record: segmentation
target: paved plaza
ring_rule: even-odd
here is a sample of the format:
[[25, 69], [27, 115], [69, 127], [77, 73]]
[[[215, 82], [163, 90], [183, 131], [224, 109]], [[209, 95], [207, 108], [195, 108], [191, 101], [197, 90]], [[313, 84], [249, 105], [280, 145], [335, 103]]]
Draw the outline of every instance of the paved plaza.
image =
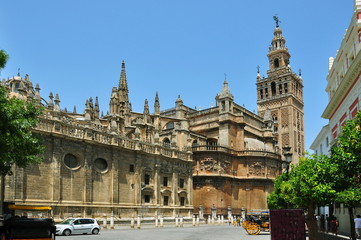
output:
[[106, 229], [101, 231], [99, 235], [82, 235], [60, 236], [56, 236], [60, 240], [121, 240], [119, 239], [134, 240], [209, 240], [270, 240], [272, 236], [267, 232], [263, 232], [259, 235], [249, 236], [242, 227], [236, 227], [225, 225], [217, 226], [219, 225], [202, 225], [198, 227], [188, 226], [180, 228], [173, 227], [153, 228], [145, 227], [141, 229], [131, 229], [127, 227], [124, 227], [111, 230]]

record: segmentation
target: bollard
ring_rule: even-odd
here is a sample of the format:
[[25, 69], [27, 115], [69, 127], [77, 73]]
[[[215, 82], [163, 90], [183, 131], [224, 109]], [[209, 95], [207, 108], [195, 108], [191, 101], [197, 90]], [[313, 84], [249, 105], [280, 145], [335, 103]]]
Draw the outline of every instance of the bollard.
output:
[[141, 220], [139, 215], [137, 218], [137, 229], [140, 229], [141, 227]]
[[176, 227], [179, 227], [179, 220], [177, 216], [175, 219], [175, 223]]
[[133, 228], [134, 228], [134, 222], [135, 222], [133, 217], [132, 219], [131, 217], [130, 227]]
[[196, 224], [196, 220], [194, 215], [192, 218], [192, 225], [195, 226]]
[[181, 217], [180, 220], [180, 227], [183, 227], [183, 217]]
[[207, 224], [210, 224], [211, 223], [211, 219], [210, 215], [208, 215], [208, 219]]
[[113, 229], [114, 229], [114, 216], [113, 211], [110, 218], [110, 228]]
[[221, 219], [221, 223], [223, 226], [224, 222], [224, 216], [222, 214]]
[[158, 227], [158, 216], [156, 216], [155, 219], [155, 227]]
[[160, 227], [163, 227], [163, 216], [161, 216], [160, 219]]
[[217, 220], [217, 224], [220, 225], [220, 216], [218, 214]]
[[103, 228], [106, 229], [107, 229], [107, 219], [106, 215], [103, 215], [104, 219], [103, 217]]
[[199, 226], [199, 218], [200, 217], [196, 218], [196, 225]]

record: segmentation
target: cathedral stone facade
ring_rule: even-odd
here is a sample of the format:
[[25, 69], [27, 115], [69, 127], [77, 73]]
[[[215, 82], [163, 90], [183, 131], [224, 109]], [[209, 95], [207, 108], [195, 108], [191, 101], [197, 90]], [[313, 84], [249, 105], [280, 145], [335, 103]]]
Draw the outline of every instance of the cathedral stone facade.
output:
[[171, 218], [178, 216], [190, 217], [194, 214], [201, 216], [240, 214], [245, 211], [267, 208], [267, 196], [273, 189], [273, 181], [282, 171], [283, 156], [279, 146], [289, 145], [300, 155], [303, 150], [303, 116], [302, 79], [291, 72], [288, 62], [290, 55], [285, 47], [281, 29], [277, 26], [269, 55], [270, 63], [269, 78], [257, 78], [259, 115], [254, 113], [235, 103], [226, 79], [216, 97], [216, 106], [208, 109], [198, 110], [185, 106], [180, 96], [176, 99], [174, 108], [161, 111], [158, 93], [155, 97], [153, 113], [151, 113], [146, 99], [143, 113], [132, 112], [125, 67], [123, 62], [118, 86], [111, 90], [109, 113], [104, 116], [100, 114], [98, 99], [87, 99], [84, 113], [71, 112], [61, 109], [59, 96], [51, 93], [46, 99], [41, 96], [39, 86], [33, 87], [28, 75], [23, 78], [19, 75], [2, 82], [9, 94], [27, 101], [32, 100], [43, 106], [44, 111], [34, 132], [42, 139], [45, 146], [44, 161], [38, 165], [30, 166], [25, 169], [14, 167], [14, 175], [6, 177], [5, 188], [5, 201], [28, 205], [52, 205], [54, 217], [63, 218], [70, 216], [88, 216], [99, 217], [112, 215], [121, 219], [127, 219], [138, 216], [149, 218], [160, 216]]

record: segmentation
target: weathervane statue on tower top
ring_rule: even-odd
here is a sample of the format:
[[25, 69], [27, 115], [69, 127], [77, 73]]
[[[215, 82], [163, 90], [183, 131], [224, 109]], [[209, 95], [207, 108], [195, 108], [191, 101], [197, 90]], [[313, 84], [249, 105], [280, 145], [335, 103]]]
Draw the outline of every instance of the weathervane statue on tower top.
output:
[[274, 17], [273, 15], [273, 18], [276, 23], [276, 27], [278, 28], [279, 26], [279, 22], [280, 22], [278, 17], [277, 16], [276, 14]]

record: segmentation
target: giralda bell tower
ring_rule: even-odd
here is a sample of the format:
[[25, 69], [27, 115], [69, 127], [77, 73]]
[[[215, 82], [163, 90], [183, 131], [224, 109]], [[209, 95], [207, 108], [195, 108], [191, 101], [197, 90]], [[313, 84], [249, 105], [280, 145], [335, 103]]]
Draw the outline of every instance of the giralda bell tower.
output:
[[303, 89], [303, 83], [300, 71], [299, 75], [293, 72], [290, 66], [290, 54], [285, 44], [286, 40], [282, 35], [282, 31], [279, 25], [278, 17], [273, 17], [276, 22], [276, 27], [274, 31], [274, 36], [267, 56], [269, 60], [269, 69], [267, 72], [267, 78], [260, 76], [259, 69], [257, 76], [257, 95], [258, 115], [263, 116], [268, 108], [274, 121], [274, 131], [277, 137], [277, 145], [281, 152], [290, 147], [290, 153], [292, 153], [292, 163], [297, 163], [299, 159], [304, 153], [305, 146], [304, 127], [304, 112]]

